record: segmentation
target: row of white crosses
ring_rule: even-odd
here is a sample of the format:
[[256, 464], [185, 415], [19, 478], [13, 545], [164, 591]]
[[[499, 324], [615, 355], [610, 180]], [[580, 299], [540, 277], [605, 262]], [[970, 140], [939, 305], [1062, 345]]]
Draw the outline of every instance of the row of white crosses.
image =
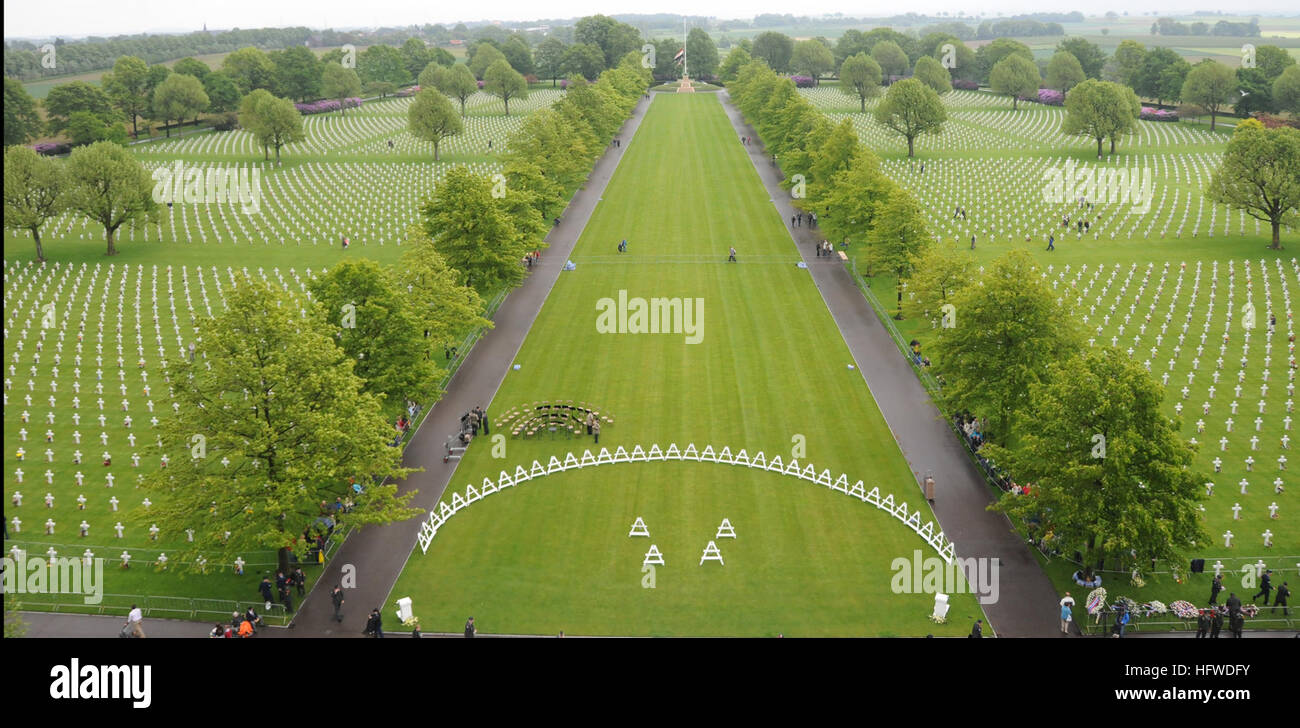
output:
[[[27, 551], [14, 543], [9, 551], [10, 557], [16, 564], [27, 558]], [[128, 548], [118, 556], [121, 569], [129, 568], [134, 557]], [[88, 547], [81, 555], [83, 564], [91, 567], [96, 557], [95, 552]], [[159, 569], [164, 569], [170, 560], [163, 551], [151, 562], [147, 561], [144, 563], [154, 563]], [[232, 563], [236, 574], [242, 575], [247, 561], [238, 556]], [[54, 546], [50, 546], [44, 554], [53, 566], [60, 552]], [[205, 570], [207, 563], [207, 558], [201, 555], [194, 562], [201, 570]]]
[[[526, 118], [524, 114], [515, 114], [512, 101], [512, 116], [480, 116], [468, 115], [463, 118], [463, 131], [439, 141], [439, 156], [441, 160], [447, 155], [469, 155], [476, 156], [497, 155], [507, 150], [509, 139], [519, 132]], [[364, 155], [369, 156], [391, 154], [415, 155], [433, 161], [433, 143], [413, 137], [403, 120], [401, 128], [381, 138], [370, 140], [356, 147], [341, 151], [340, 154]], [[387, 145], [390, 139], [394, 142], [391, 150]]]
[[[851, 89], [826, 85], [799, 89], [799, 93], [816, 107], [825, 111], [857, 111], [860, 107], [858, 95]], [[990, 94], [967, 90], [954, 90], [940, 97], [945, 108], [951, 110], [994, 107], [1010, 109], [1013, 103], [1009, 96]], [[866, 100], [866, 108], [869, 113], [881, 102], [882, 94]]]
[[[86, 416], [100, 422], [100, 444], [106, 446], [120, 414], [121, 428], [110, 437], [125, 439], [132, 448], [137, 445], [136, 423], [156, 428], [168, 409], [178, 409], [168, 377], [168, 358], [189, 356], [200, 318], [223, 306], [222, 281], [232, 285], [246, 277], [259, 277], [309, 298], [306, 285], [314, 273], [308, 268], [305, 279], [291, 268], [287, 277], [278, 269], [182, 268], [106, 265], [36, 265], [29, 263], [5, 266], [5, 343], [10, 355], [4, 383], [4, 412], [8, 424], [16, 414], [19, 445], [16, 453], [21, 464], [26, 458], [27, 426], [44, 426], [44, 463], [66, 462], [57, 448], [72, 446], [71, 463], [82, 465], [81, 404], [91, 411]], [[112, 381], [116, 373], [121, 400], [105, 402], [104, 380]], [[55, 483], [56, 475], [47, 465], [43, 477], [46, 486], [67, 487], [67, 483]], [[164, 334], [160, 298], [164, 309], [170, 309], [171, 331]], [[26, 474], [20, 464], [12, 474], [14, 484], [21, 485]], [[22, 492], [15, 487], [10, 499], [16, 509], [22, 506]], [[104, 486], [112, 490], [116, 476], [110, 468], [104, 475]], [[72, 404], [72, 416], [56, 415], [55, 406]], [[201, 313], [196, 315], [191, 283], [196, 281]], [[86, 476], [78, 470], [72, 477], [78, 489], [86, 485]], [[78, 492], [77, 511], [85, 511], [90, 499]], [[112, 513], [118, 510], [120, 499], [115, 494], [106, 500]], [[169, 457], [165, 454], [145, 467], [166, 467]], [[186, 317], [177, 314], [177, 294], [185, 300]], [[55, 508], [55, 490], [45, 496], [46, 508]], [[153, 342], [147, 346], [145, 336], [148, 323], [153, 323]], [[139, 453], [130, 454], [132, 469], [142, 466]], [[77, 527], [81, 537], [89, 536], [90, 522]], [[15, 389], [22, 394], [14, 409], [9, 406]], [[153, 402], [165, 392], [172, 406]], [[125, 538], [120, 521], [114, 528], [117, 538]], [[49, 536], [56, 524], [51, 517], [45, 525]], [[107, 413], [119, 410], [110, 428]], [[14, 531], [21, 529], [21, 519], [14, 515]], [[134, 331], [135, 351], [126, 351]], [[150, 529], [151, 540], [158, 540], [156, 525]], [[113, 462], [109, 452], [103, 453], [105, 465]], [[152, 505], [147, 497], [141, 502], [147, 510]], [[82, 392], [83, 383], [95, 389]], [[109, 304], [115, 300], [116, 318]], [[209, 284], [216, 294], [209, 298]]]
[[[704, 548], [699, 562], [701, 566], [707, 561], [716, 561], [720, 564], [725, 565], [720, 550], [717, 546], [715, 540], [709, 540]], [[655, 544], [651, 543], [649, 548], [643, 559], [643, 566], [660, 565], [665, 565], [663, 555]], [[629, 537], [650, 537], [649, 530], [642, 517], [638, 516], [634, 522], [629, 533]], [[715, 535], [714, 539], [731, 538], [737, 538], [734, 528], [728, 519], [724, 517]]]

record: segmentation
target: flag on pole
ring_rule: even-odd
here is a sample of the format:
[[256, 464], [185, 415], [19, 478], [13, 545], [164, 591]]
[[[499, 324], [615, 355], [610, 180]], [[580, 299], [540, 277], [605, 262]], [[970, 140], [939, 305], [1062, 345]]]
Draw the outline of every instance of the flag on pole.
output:
[[684, 47], [674, 56], [674, 63], [678, 63], [682, 61], [685, 55], [685, 49]]

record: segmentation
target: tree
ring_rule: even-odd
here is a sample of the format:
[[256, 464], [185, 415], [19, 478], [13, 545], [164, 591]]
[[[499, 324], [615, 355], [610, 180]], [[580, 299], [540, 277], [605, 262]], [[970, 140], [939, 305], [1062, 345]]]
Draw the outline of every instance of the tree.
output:
[[[164, 121], [173, 119], [179, 122], [191, 117], [196, 117], [208, 107], [209, 99], [203, 88], [202, 84], [196, 77], [184, 74], [172, 74], [155, 90], [154, 108]], [[167, 136], [170, 137], [170, 127], [166, 126]]]
[[361, 81], [355, 70], [333, 63], [325, 63], [322, 68], [321, 92], [325, 97], [339, 101], [341, 114], [346, 114], [345, 99], [359, 97], [361, 93]]
[[566, 75], [578, 75], [589, 80], [595, 80], [599, 75], [603, 67], [603, 55], [598, 47], [590, 44], [577, 43], [568, 47], [565, 52], [563, 65]]
[[146, 223], [154, 214], [158, 207], [152, 195], [154, 184], [151, 176], [126, 149], [110, 142], [101, 141], [90, 145], [74, 149], [69, 157], [67, 172], [72, 181], [69, 191], [68, 207], [99, 223], [104, 228], [107, 245], [107, 256], [116, 255], [115, 237], [118, 230], [125, 223]]
[[499, 200], [492, 196], [492, 185], [487, 178], [458, 165], [448, 171], [432, 198], [422, 206], [425, 234], [432, 240], [433, 246], [449, 265], [463, 275], [462, 285], [470, 286], [481, 293], [519, 284], [524, 277], [520, 263], [526, 250], [513, 244], [518, 238], [512, 219]]
[[49, 91], [43, 103], [48, 119], [49, 132], [59, 133], [66, 129], [72, 114], [78, 111], [88, 112], [99, 118], [105, 123], [110, 123], [118, 118], [109, 97], [102, 89], [82, 81], [75, 81], [56, 86]]
[[477, 45], [467, 65], [477, 79], [484, 80], [486, 71], [489, 66], [498, 61], [508, 62], [505, 56], [495, 47], [485, 42]]
[[1201, 107], [1211, 115], [1211, 130], [1214, 130], [1218, 111], [1237, 98], [1238, 85], [1233, 71], [1225, 65], [1216, 61], [1206, 59], [1192, 68], [1187, 74], [1181, 94], [1183, 100]]
[[369, 46], [357, 56], [357, 73], [363, 83], [386, 83], [399, 87], [410, 83], [413, 76], [407, 69], [405, 58], [400, 50], [391, 46], [381, 44]]
[[1082, 66], [1075, 56], [1067, 51], [1057, 51], [1050, 59], [1047, 68], [1046, 84], [1048, 88], [1056, 89], [1067, 94], [1072, 88], [1088, 78]]
[[27, 230], [33, 238], [38, 262], [45, 262], [41, 240], [41, 229], [47, 222], [60, 216], [66, 210], [68, 201], [68, 181], [62, 165], [58, 161], [40, 156], [33, 150], [24, 146], [10, 146], [4, 152], [4, 227], [11, 230]]
[[539, 75], [544, 79], [550, 79], [554, 88], [557, 79], [564, 75], [564, 60], [566, 48], [563, 42], [551, 35], [539, 42], [534, 55], [534, 60]]
[[203, 80], [204, 91], [209, 96], [209, 107], [212, 112], [223, 112], [237, 109], [241, 98], [238, 86], [232, 78], [223, 71], [216, 71], [207, 75]]
[[26, 90], [20, 81], [6, 76], [4, 80], [4, 143], [6, 147], [23, 143], [40, 135], [44, 125], [40, 118], [36, 101]]
[[317, 98], [321, 95], [322, 73], [322, 63], [313, 52], [304, 46], [294, 45], [274, 55], [273, 62], [275, 69], [274, 83], [279, 95], [301, 102]]
[[1131, 85], [1140, 96], [1156, 99], [1158, 103], [1168, 100], [1178, 100], [1186, 75], [1190, 70], [1191, 66], [1170, 48], [1157, 47], [1144, 54], [1141, 65], [1131, 79]]
[[927, 247], [917, 260], [907, 280], [910, 304], [907, 308], [915, 315], [933, 316], [940, 313], [944, 305], [952, 303], [957, 293], [971, 282], [973, 267], [972, 259], [955, 251], [943, 249], [936, 245]]
[[602, 69], [614, 67], [628, 53], [639, 49], [642, 44], [641, 34], [633, 27], [606, 16], [599, 14], [582, 18], [574, 25], [574, 41], [579, 44], [591, 44], [602, 50]]
[[254, 47], [245, 47], [230, 54], [223, 60], [222, 70], [235, 81], [243, 95], [258, 89], [270, 89], [274, 83], [275, 67], [270, 58], [266, 53]]
[[[686, 45], [686, 58], [689, 65], [689, 72], [696, 78], [710, 78], [714, 76], [719, 64], [719, 57], [716, 45], [706, 30], [697, 27], [690, 30], [687, 36]], [[827, 71], [832, 67], [827, 64]], [[829, 51], [827, 51], [826, 57], [829, 58]]]
[[464, 116], [466, 100], [478, 91], [478, 84], [469, 68], [462, 64], [458, 64], [451, 68], [444, 80], [444, 86], [439, 89], [447, 95], [458, 100], [460, 104], [461, 115]]
[[950, 411], [967, 411], [987, 417], [993, 425], [990, 440], [1005, 446], [1018, 431], [1019, 422], [1033, 422], [1025, 417], [1029, 387], [1042, 379], [1049, 365], [1077, 351], [1080, 345], [1072, 316], [1056, 302], [1058, 295], [1040, 276], [1040, 270], [1026, 250], [1014, 250], [996, 259], [975, 281], [961, 290], [954, 299], [956, 314], [955, 327], [939, 329], [937, 348], [943, 355], [935, 358], [934, 368], [944, 381], [943, 397]]
[[721, 80], [725, 82], [730, 82], [736, 78], [740, 68], [751, 62], [752, 58], [748, 52], [742, 46], [734, 46], [728, 53], [718, 70], [718, 75]]
[[1132, 40], [1122, 40], [1114, 53], [1112, 60], [1114, 64], [1108, 77], [1103, 79], [1136, 88], [1136, 78], [1144, 62], [1146, 50], [1142, 43]]
[[[1291, 66], [1283, 71], [1274, 82], [1272, 89], [1272, 94], [1275, 105], [1281, 110], [1293, 113], [1300, 113], [1300, 66]], [[6, 102], [6, 115], [8, 111]]]
[[939, 61], [929, 56], [922, 56], [917, 60], [913, 72], [913, 77], [940, 95], [948, 93], [952, 90], [951, 76], [948, 70], [943, 67]]
[[1096, 140], [1098, 157], [1102, 156], [1102, 141], [1108, 137], [1114, 137], [1125, 132], [1135, 124], [1139, 109], [1135, 109], [1129, 98], [1131, 91], [1117, 84], [1089, 79], [1071, 89], [1065, 100], [1066, 116], [1062, 123], [1062, 133], [1080, 135]]
[[767, 31], [758, 35], [753, 42], [753, 47], [750, 52], [753, 57], [764, 60], [770, 68], [778, 73], [784, 73], [788, 71], [793, 52], [793, 41], [789, 36], [773, 31]]
[[433, 62], [431, 62], [417, 75], [416, 82], [420, 89], [433, 89], [442, 91], [447, 83], [447, 78], [450, 72], [449, 68]]
[[1013, 98], [1013, 110], [1017, 109], [1019, 97], [1036, 96], [1040, 82], [1040, 76], [1037, 66], [1031, 61], [1018, 54], [1012, 54], [997, 63], [993, 68], [989, 76], [991, 89], [998, 93], [1009, 95]]
[[430, 63], [434, 62], [426, 45], [421, 39], [412, 37], [407, 39], [403, 44], [400, 49], [404, 65], [410, 76], [414, 78], [426, 68]]
[[408, 230], [405, 252], [393, 272], [398, 287], [423, 331], [424, 345], [416, 348], [431, 356], [440, 346], [476, 328], [491, 328], [494, 324], [480, 315], [485, 305], [475, 289], [460, 284], [461, 274], [448, 266], [442, 256], [435, 250], [431, 240], [420, 231], [419, 227], [414, 226]]
[[211, 71], [211, 69], [207, 64], [192, 57], [186, 57], [176, 62], [172, 69], [174, 73], [190, 75], [195, 77], [203, 82]]
[[1237, 128], [1228, 144], [1221, 163], [1212, 176], [1206, 195], [1211, 200], [1243, 211], [1248, 215], [1270, 224], [1272, 231], [1271, 249], [1280, 250], [1280, 229], [1283, 224], [1293, 228], [1300, 226], [1300, 217], [1296, 211], [1300, 204], [1300, 130], [1287, 127], [1262, 129], [1250, 124], [1242, 124]]
[[527, 94], [527, 83], [521, 74], [510, 66], [505, 60], [501, 59], [488, 68], [485, 74], [484, 91], [503, 100], [506, 115], [509, 116], [509, 102], [511, 98], [525, 98]]
[[350, 525], [379, 524], [410, 518], [419, 512], [406, 506], [414, 491], [399, 496], [389, 478], [403, 478], [414, 470], [401, 467], [401, 449], [389, 446], [393, 429], [382, 413], [379, 398], [366, 392], [349, 356], [332, 341], [334, 332], [317, 306], [264, 281], [246, 277], [226, 292], [226, 309], [201, 324], [194, 359], [173, 362], [176, 412], [160, 429], [163, 446], [149, 455], [170, 454], [172, 464], [146, 475], [141, 487], [157, 501], [148, 515], [166, 533], [193, 531], [193, 539], [173, 554], [173, 563], [192, 563], [201, 555], [215, 562], [228, 561], [252, 548], [277, 549], [281, 570], [285, 570], [300, 535], [320, 526], [320, 504], [342, 496], [354, 502], [346, 517]]
[[502, 53], [509, 64], [515, 71], [522, 75], [530, 75], [534, 73], [535, 67], [533, 56], [526, 42], [516, 34], [506, 41], [501, 48]]
[[1260, 68], [1236, 68], [1235, 79], [1238, 91], [1233, 100], [1233, 111], [1237, 117], [1246, 118], [1257, 112], [1272, 112], [1278, 110], [1273, 99], [1272, 89], [1273, 83]]
[[907, 55], [896, 42], [889, 40], [877, 42], [872, 48], [870, 55], [879, 65], [885, 77], [903, 76], [909, 68], [910, 62]]
[[429, 396], [439, 372], [430, 358], [421, 317], [398, 282], [399, 277], [372, 261], [360, 259], [343, 261], [308, 284], [313, 298], [320, 306], [328, 323], [336, 327], [336, 342], [355, 363], [354, 373], [364, 381], [363, 390], [388, 402], [397, 402]]
[[1255, 52], [1255, 60], [1256, 68], [1264, 73], [1265, 77], [1271, 82], [1280, 76], [1286, 69], [1297, 65], [1296, 59], [1286, 50], [1275, 45], [1260, 45]]
[[[255, 104], [253, 111], [255, 120], [251, 129], [264, 149], [274, 149], [276, 154], [276, 165], [281, 163], [281, 148], [285, 145], [301, 141], [305, 138], [301, 115], [290, 100], [271, 96], [268, 94]], [[241, 112], [241, 124], [246, 126]]]
[[145, 61], [135, 56], [122, 56], [117, 59], [111, 72], [104, 74], [101, 80], [102, 87], [115, 105], [131, 123], [133, 137], [138, 137], [137, 117], [145, 114], [149, 106], [149, 67]]
[[1032, 51], [1023, 43], [1007, 38], [999, 38], [979, 48], [976, 52], [976, 60], [979, 65], [981, 81], [991, 81], [992, 69], [1003, 60], [1012, 55], [1017, 55], [1032, 63], [1034, 59]]
[[[897, 185], [879, 171], [878, 160], [868, 151], [848, 167], [836, 173], [817, 198], [811, 198], [806, 208], [817, 215], [819, 227], [830, 240], [852, 243], [869, 243], [874, 224], [882, 206]], [[868, 276], [873, 275], [874, 256], [868, 260]]]
[[[820, 77], [834, 69], [834, 58], [830, 49], [817, 40], [804, 40], [794, 44], [791, 60], [791, 66], [794, 71], [806, 74], [814, 79], [814, 83], [819, 83]], [[695, 60], [691, 56], [693, 65]]]
[[1058, 43], [1056, 52], [1066, 52], [1071, 54], [1078, 62], [1086, 78], [1100, 79], [1102, 70], [1106, 61], [1106, 55], [1099, 46], [1082, 37], [1068, 37]]
[[1209, 539], [1201, 524], [1198, 491], [1205, 477], [1194, 469], [1195, 452], [1161, 408], [1163, 390], [1137, 362], [1113, 347], [1100, 347], [1049, 365], [1046, 379], [1030, 384], [1026, 413], [1033, 426], [1024, 431], [1016, 448], [989, 447], [987, 454], [1020, 482], [1034, 484], [1032, 497], [1006, 492], [994, 507], [1025, 522], [1035, 522], [1050, 545], [1067, 553], [1078, 550], [1090, 564], [1110, 558], [1130, 559], [1135, 570], [1145, 569], [1154, 559], [1181, 562], [1183, 551]]
[[908, 145], [908, 157], [914, 156], [914, 140], [921, 134], [939, 134], [947, 118], [945, 109], [937, 93], [917, 80], [910, 78], [901, 80], [890, 86], [875, 112], [876, 121], [906, 138]]
[[241, 101], [238, 116], [238, 120], [240, 127], [254, 135], [259, 145], [263, 148], [265, 158], [269, 160], [269, 147], [266, 141], [265, 124], [261, 111], [262, 107], [275, 98], [266, 89], [258, 89], [243, 97]]
[[896, 277], [897, 307], [895, 319], [902, 320], [902, 295], [904, 279], [913, 272], [915, 263], [932, 241], [922, 209], [910, 192], [895, 186], [872, 223], [872, 246], [875, 259]]
[[422, 89], [417, 95], [408, 110], [408, 130], [416, 138], [431, 142], [434, 147], [434, 160], [439, 161], [439, 145], [442, 140], [461, 132], [463, 128], [462, 121], [446, 97], [435, 89]]

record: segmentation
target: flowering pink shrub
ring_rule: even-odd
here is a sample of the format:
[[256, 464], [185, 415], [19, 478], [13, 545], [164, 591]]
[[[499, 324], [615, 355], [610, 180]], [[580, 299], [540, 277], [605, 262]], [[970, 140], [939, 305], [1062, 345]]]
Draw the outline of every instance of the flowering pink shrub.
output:
[[815, 86], [815, 79], [807, 76], [799, 75], [791, 76], [791, 78], [797, 88], [809, 88]]
[[301, 114], [308, 115], [338, 111], [344, 108], [355, 108], [361, 105], [361, 99], [356, 97], [346, 98], [341, 104], [338, 100], [322, 100], [309, 103], [298, 103], [294, 106]]
[[1141, 107], [1140, 118], [1143, 120], [1169, 122], [1175, 122], [1179, 121], [1179, 117], [1176, 111], [1152, 108], [1153, 107]]
[[968, 80], [956, 79], [951, 82], [953, 89], [960, 90], [978, 90], [979, 87], [978, 82]]
[[66, 153], [69, 151], [68, 145], [51, 142], [41, 142], [35, 144], [31, 147], [38, 155], [56, 155]]
[[1038, 93], [1037, 101], [1042, 104], [1054, 106], [1063, 106], [1065, 97], [1063, 93], [1054, 89], [1040, 89]]

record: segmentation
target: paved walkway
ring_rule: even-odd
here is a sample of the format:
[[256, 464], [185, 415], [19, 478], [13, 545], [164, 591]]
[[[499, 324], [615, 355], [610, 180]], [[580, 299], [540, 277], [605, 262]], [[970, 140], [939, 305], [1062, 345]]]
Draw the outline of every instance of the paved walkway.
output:
[[[983, 607], [994, 630], [1002, 637], [1059, 636], [1058, 594], [1026, 545], [1004, 515], [985, 511], [993, 495], [886, 330], [838, 257], [829, 259], [815, 256], [815, 244], [823, 240], [818, 230], [790, 226], [791, 236], [837, 325], [892, 432], [917, 479], [918, 494], [922, 475], [929, 472], [935, 478], [937, 495], [933, 509], [947, 537], [955, 543], [958, 557], [993, 557], [999, 559], [999, 600]], [[735, 128], [737, 143], [743, 135], [756, 137], [748, 148], [754, 166], [784, 221], [797, 214], [789, 194], [779, 186], [782, 174], [724, 91], [718, 94]]]

